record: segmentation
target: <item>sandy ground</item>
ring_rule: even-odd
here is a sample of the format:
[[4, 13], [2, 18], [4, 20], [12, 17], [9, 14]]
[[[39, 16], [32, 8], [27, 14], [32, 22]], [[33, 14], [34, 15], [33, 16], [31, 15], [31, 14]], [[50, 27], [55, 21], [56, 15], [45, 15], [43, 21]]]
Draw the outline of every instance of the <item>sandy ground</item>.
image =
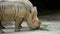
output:
[[[2, 30], [6, 32], [3, 34], [59, 34], [60, 32], [60, 22], [59, 24], [60, 20], [59, 22], [53, 21], [48, 22], [46, 21], [42, 21], [42, 24], [40, 29], [38, 30], [36, 30], [32, 31], [34, 30], [30, 31], [26, 23], [24, 23], [22, 24], [23, 28], [22, 27], [20, 32], [15, 32], [14, 29], [14, 25], [8, 26], [5, 27], [8, 29], [4, 29]], [[25, 25], [25, 26], [24, 27], [24, 25]]]

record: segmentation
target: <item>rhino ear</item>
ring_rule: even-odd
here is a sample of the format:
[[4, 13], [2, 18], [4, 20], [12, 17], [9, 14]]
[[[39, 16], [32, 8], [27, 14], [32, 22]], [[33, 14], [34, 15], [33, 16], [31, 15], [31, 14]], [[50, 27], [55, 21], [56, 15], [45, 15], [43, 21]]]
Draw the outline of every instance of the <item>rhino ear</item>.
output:
[[34, 6], [34, 12], [37, 13], [37, 8], [38, 7]]

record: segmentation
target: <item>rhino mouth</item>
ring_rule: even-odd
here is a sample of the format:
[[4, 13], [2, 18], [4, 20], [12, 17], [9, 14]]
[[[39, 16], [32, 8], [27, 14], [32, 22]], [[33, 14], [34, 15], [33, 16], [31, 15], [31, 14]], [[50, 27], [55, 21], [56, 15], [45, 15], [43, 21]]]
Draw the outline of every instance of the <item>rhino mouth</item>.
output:
[[37, 27], [35, 28], [31, 28], [31, 30], [37, 30], [41, 27]]

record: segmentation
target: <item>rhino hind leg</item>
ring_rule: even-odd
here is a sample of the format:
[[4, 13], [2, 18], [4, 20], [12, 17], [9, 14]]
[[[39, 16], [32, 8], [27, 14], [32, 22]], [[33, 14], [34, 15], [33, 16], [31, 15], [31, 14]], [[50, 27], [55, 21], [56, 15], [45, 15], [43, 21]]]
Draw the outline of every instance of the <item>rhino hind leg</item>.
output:
[[0, 20], [0, 27], [1, 29], [5, 29], [5, 28], [2, 24]]
[[1, 29], [0, 29], [0, 33], [6, 33]]

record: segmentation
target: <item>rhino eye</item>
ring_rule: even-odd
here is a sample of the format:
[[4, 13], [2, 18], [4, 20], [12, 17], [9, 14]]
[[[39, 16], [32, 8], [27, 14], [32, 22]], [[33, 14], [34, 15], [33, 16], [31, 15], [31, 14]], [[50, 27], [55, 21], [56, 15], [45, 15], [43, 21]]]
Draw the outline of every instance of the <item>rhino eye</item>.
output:
[[31, 22], [34, 23], [36, 21], [34, 20]]
[[34, 23], [34, 22], [35, 21], [31, 22]]

